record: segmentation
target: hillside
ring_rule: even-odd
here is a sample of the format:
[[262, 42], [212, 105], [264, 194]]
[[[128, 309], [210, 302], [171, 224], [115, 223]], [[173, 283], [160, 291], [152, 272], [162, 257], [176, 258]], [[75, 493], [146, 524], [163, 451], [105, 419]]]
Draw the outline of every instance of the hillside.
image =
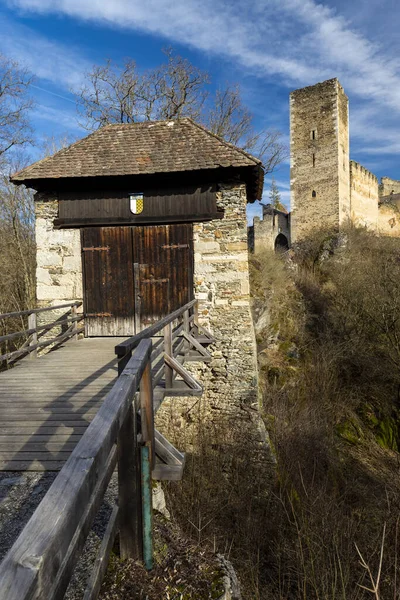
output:
[[255, 256], [252, 262], [252, 287], [262, 389], [262, 412], [272, 440], [277, 462], [275, 485], [270, 506], [269, 522], [264, 525], [271, 541], [265, 559], [269, 571], [260, 575], [266, 586], [258, 598], [349, 600], [398, 598], [397, 565], [400, 485], [398, 475], [400, 439], [398, 421], [400, 399], [400, 240], [379, 238], [362, 230], [352, 229], [338, 236], [325, 231], [318, 232], [282, 258], [268, 253]]

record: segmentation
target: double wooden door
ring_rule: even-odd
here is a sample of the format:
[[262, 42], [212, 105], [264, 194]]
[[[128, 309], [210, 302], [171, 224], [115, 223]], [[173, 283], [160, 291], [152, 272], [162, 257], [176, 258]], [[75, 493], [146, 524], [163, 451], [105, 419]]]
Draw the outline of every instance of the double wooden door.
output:
[[193, 299], [193, 224], [176, 224], [174, 225], [106, 227], [89, 227], [82, 230], [82, 242], [85, 316], [86, 336], [127, 336], [132, 335]]

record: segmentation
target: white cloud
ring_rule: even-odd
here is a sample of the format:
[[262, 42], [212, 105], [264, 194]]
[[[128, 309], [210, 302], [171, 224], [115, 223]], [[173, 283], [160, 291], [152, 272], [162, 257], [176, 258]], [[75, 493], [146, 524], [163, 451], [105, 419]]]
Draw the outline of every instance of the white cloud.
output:
[[[337, 75], [351, 93], [376, 100], [400, 111], [400, 91], [399, 60], [390, 54], [390, 48], [384, 49], [372, 42], [349, 22], [329, 8], [312, 0], [254, 0], [246, 5], [222, 0], [150, 0], [146, 2], [135, 0], [114, 0], [108, 3], [101, 0], [9, 0], [8, 5], [42, 13], [59, 13], [82, 19], [120, 27], [136, 29], [184, 43], [206, 52], [215, 53], [232, 58], [238, 63], [262, 75], [280, 76], [287, 85], [304, 85]], [[391, 94], [382, 95], [382, 81], [390, 88]]]
[[91, 66], [79, 50], [59, 43], [42, 36], [29, 28], [6, 19], [0, 18], [0, 25], [2, 32], [0, 39], [0, 51], [25, 66], [40, 79], [51, 81], [53, 84], [60, 85], [66, 89], [79, 87], [83, 81], [83, 75]]

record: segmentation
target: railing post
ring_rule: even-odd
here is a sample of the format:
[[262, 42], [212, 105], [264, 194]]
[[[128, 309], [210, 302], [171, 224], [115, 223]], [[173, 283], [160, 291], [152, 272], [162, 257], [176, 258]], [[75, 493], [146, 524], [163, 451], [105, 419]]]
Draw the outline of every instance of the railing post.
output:
[[[183, 327], [184, 331], [186, 334], [190, 334], [189, 310], [188, 309], [184, 311], [183, 316]], [[189, 353], [190, 349], [190, 345], [188, 340], [185, 339], [183, 349], [184, 347], [184, 352], [185, 356]]]
[[194, 319], [194, 325], [197, 327], [199, 324], [198, 304], [198, 301], [197, 300], [193, 307]]
[[141, 499], [142, 503], [143, 549], [143, 556], [145, 565], [148, 570], [153, 569], [153, 539], [152, 535], [153, 527], [152, 523], [153, 519], [152, 508], [152, 479], [151, 474], [155, 464], [155, 446], [154, 423], [153, 393], [151, 375], [151, 363], [149, 359], [143, 374], [140, 385], [141, 425], [142, 442], [144, 442], [141, 448], [141, 484], [142, 492]]
[[118, 455], [118, 482], [119, 494], [118, 498], [120, 530], [120, 554], [123, 559], [130, 558], [137, 560], [143, 560], [142, 531], [142, 510], [141, 477], [141, 452], [137, 441], [136, 410], [132, 404], [126, 418], [120, 430], [117, 441]]
[[[37, 345], [38, 340], [37, 331], [37, 315], [36, 313], [32, 313], [28, 315], [28, 329], [34, 329], [35, 331], [31, 336], [29, 344], [29, 346], [33, 346]], [[37, 348], [34, 349], [29, 351], [30, 353], [30, 358], [34, 359], [37, 358]]]
[[[173, 357], [172, 343], [172, 323], [168, 323], [164, 328], [164, 351], [168, 356]], [[164, 365], [165, 381], [165, 388], [170, 390], [173, 386], [173, 371], [171, 367], [165, 363]]]
[[[77, 334], [78, 328], [78, 324], [77, 320], [73, 321], [72, 330], [72, 335], [71, 337], [76, 341], [78, 341], [78, 332]], [[71, 308], [71, 317], [76, 319], [78, 315], [77, 310], [77, 305], [73, 304]]]

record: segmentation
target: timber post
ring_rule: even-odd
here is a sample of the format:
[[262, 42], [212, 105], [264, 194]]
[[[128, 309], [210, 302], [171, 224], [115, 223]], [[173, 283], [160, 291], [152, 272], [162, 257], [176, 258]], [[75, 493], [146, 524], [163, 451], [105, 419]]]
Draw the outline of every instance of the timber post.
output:
[[[183, 314], [183, 329], [185, 333], [185, 334], [189, 335], [190, 333], [190, 324], [189, 309], [187, 309]], [[184, 346], [185, 356], [190, 350], [190, 344], [186, 338], [184, 342]]]
[[77, 309], [77, 305], [75, 304], [71, 307], [72, 327], [72, 338], [76, 341], [78, 341], [78, 326], [77, 315], [78, 317]]
[[[166, 356], [171, 357], [173, 356], [172, 339], [172, 324], [170, 321], [164, 328], [164, 352]], [[165, 363], [164, 370], [165, 368], [165, 388], [170, 390], [173, 386], [173, 370], [169, 364]]]
[[34, 359], [37, 358], [37, 344], [38, 340], [37, 329], [37, 313], [35, 312], [28, 315], [28, 330], [35, 330], [31, 335], [30, 339], [29, 346], [33, 346], [33, 348], [30, 352], [30, 358]]
[[143, 560], [142, 529], [141, 490], [141, 479], [140, 448], [137, 442], [136, 417], [132, 406], [131, 406], [119, 433], [117, 442], [118, 454], [118, 490], [119, 520], [120, 554], [123, 559], [130, 558], [137, 560]]

